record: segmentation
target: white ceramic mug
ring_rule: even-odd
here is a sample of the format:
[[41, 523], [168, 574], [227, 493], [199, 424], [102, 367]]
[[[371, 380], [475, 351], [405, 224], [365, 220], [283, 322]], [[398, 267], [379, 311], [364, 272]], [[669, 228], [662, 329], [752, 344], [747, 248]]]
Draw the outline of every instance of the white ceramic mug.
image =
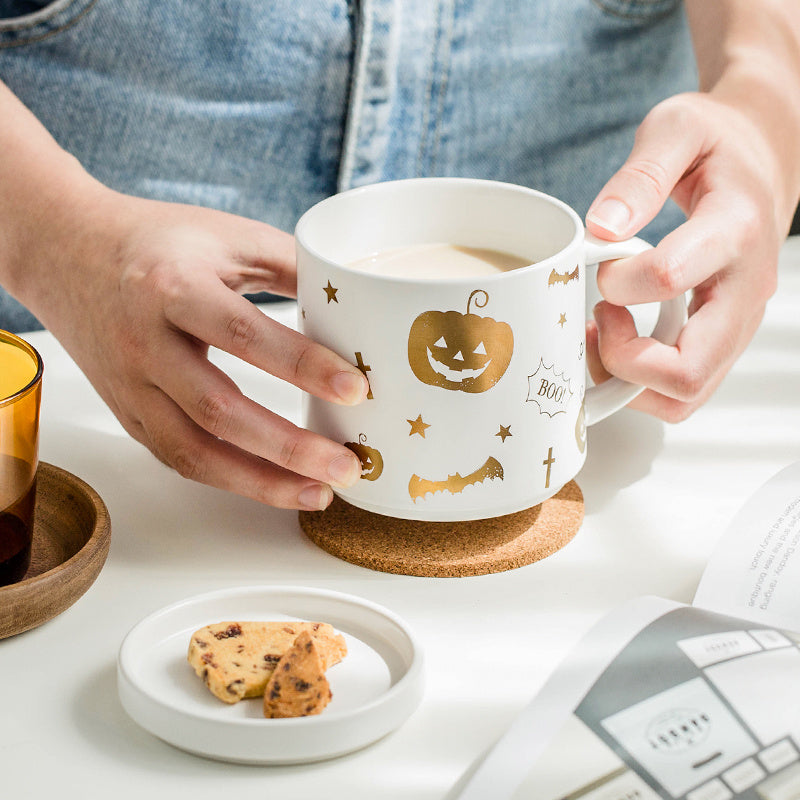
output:
[[[325, 199], [305, 213], [296, 226], [299, 330], [360, 367], [370, 381], [370, 397], [357, 407], [338, 406], [307, 395], [304, 410], [306, 427], [351, 448], [362, 459], [362, 480], [336, 493], [356, 507], [399, 518], [438, 521], [481, 519], [517, 512], [545, 501], [578, 473], [586, 457], [586, 427], [621, 408], [643, 389], [616, 379], [585, 389], [586, 265], [635, 254], [650, 246], [636, 238], [613, 244], [588, 236], [576, 212], [559, 200], [524, 187], [489, 181], [452, 178], [422, 178], [376, 184], [355, 189]], [[348, 265], [373, 253], [428, 243], [442, 243], [501, 251], [525, 258], [532, 265], [489, 276], [411, 279], [365, 272]], [[653, 337], [673, 345], [687, 318], [684, 297], [662, 303]]]

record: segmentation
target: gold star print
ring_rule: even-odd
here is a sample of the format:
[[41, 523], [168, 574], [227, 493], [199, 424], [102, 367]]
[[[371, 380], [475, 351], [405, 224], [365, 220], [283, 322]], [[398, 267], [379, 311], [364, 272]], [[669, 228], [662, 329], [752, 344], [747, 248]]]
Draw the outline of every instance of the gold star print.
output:
[[328, 305], [331, 301], [338, 303], [338, 300], [336, 296], [338, 289], [333, 287], [328, 279], [327, 287], [323, 287], [325, 292], [327, 296], [327, 301]]
[[510, 431], [510, 426], [504, 426], [500, 425], [500, 431], [494, 435], [500, 437], [504, 443], [507, 437], [511, 437], [512, 435]]
[[417, 433], [425, 439], [425, 430], [431, 426], [423, 422], [421, 414], [419, 414], [416, 420], [407, 419], [407, 421], [411, 426], [409, 433], [409, 437]]
[[557, 324], [559, 324], [562, 328], [563, 330], [563, 327], [567, 320], [566, 317], [565, 313], [561, 313], [560, 317]]

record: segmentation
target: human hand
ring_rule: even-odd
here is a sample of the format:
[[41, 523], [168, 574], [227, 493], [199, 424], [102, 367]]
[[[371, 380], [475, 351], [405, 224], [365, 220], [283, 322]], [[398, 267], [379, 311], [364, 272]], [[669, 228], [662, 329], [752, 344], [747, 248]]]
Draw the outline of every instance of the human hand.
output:
[[330, 351], [269, 319], [239, 293], [263, 290], [292, 297], [295, 290], [294, 237], [261, 223], [203, 208], [125, 197], [97, 185], [87, 203], [98, 218], [92, 225], [92, 235], [73, 236], [48, 266], [48, 280], [52, 289], [44, 299], [39, 293], [30, 305], [69, 352], [130, 435], [183, 476], [284, 508], [323, 509], [332, 499], [331, 485], [348, 486], [360, 478], [360, 461], [349, 449], [297, 427], [243, 395], [231, 379], [207, 359], [210, 344], [331, 402], [354, 404], [365, 398], [368, 383], [358, 369]]
[[[597, 196], [586, 217], [588, 230], [603, 239], [620, 240], [633, 235], [651, 220], [670, 196], [687, 215], [687, 221], [668, 235], [655, 248], [632, 258], [604, 263], [598, 269], [598, 287], [605, 300], [595, 307], [595, 322], [587, 323], [587, 350], [591, 374], [596, 383], [612, 375], [648, 388], [629, 405], [671, 422], [686, 418], [709, 398], [753, 336], [763, 316], [767, 300], [776, 289], [778, 252], [790, 226], [791, 214], [776, 201], [780, 166], [761, 129], [731, 103], [723, 102], [705, 93], [678, 95], [656, 106], [640, 125], [630, 157]], [[688, 323], [673, 347], [638, 335], [626, 305], [664, 300], [691, 291]]]

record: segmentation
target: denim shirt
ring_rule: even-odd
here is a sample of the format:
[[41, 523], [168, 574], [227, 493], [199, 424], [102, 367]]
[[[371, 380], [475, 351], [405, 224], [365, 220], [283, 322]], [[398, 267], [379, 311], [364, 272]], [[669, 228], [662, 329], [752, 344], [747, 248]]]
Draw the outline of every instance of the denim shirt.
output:
[[[524, 184], [560, 197], [583, 215], [599, 189], [627, 157], [637, 125], [652, 106], [668, 95], [696, 88], [696, 69], [681, 0], [269, 0], [0, 0], [0, 77], [34, 113], [57, 140], [105, 185], [133, 195], [208, 206], [264, 221], [290, 232], [304, 210], [331, 193], [364, 183], [423, 175], [473, 176]], [[21, 330], [39, 327], [35, 320], [0, 289], [0, 327]], [[655, 241], [683, 219], [677, 209], [669, 206], [644, 233]]]

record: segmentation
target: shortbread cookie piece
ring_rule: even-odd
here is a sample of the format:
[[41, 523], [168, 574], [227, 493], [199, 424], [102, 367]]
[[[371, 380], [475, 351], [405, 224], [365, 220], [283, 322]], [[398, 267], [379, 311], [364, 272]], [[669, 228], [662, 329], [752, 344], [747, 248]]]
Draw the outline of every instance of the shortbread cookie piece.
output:
[[294, 644], [283, 656], [278, 663], [266, 686], [264, 696], [264, 716], [268, 718], [282, 718], [306, 716], [319, 714], [331, 700], [332, 695], [316, 640], [305, 630], [297, 638]]
[[192, 635], [188, 652], [188, 661], [216, 697], [227, 703], [235, 703], [244, 698], [263, 696], [266, 684], [280, 659], [301, 633], [308, 632], [316, 643], [323, 670], [340, 661], [346, 654], [347, 650], [344, 638], [335, 632], [330, 624], [318, 622], [285, 622], [227, 621], [205, 626]]

